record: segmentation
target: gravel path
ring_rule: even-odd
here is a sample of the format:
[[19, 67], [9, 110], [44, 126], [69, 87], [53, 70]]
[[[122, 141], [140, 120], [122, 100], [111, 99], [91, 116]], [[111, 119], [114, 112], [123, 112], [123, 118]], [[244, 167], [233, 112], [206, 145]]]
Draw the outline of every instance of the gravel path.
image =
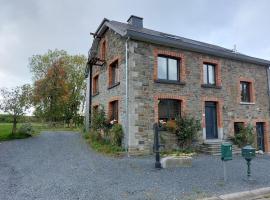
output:
[[171, 169], [156, 170], [153, 168], [154, 162], [154, 157], [120, 158], [111, 158], [98, 154], [91, 150], [79, 134], [68, 132], [59, 132], [55, 133], [45, 132], [39, 136], [32, 138], [20, 140], [4, 142], [0, 143], [0, 200], [30, 200], [34, 199], [51, 200], [61, 200], [68, 199], [72, 200], [81, 199], [89, 200], [104, 199], [109, 200], [120, 199], [193, 199], [207, 195], [228, 193], [257, 188], [262, 187], [270, 186], [270, 156], [262, 156], [255, 159], [252, 163], [252, 169], [253, 177], [257, 180], [255, 184], [251, 185], [243, 181], [246, 171], [244, 160], [240, 157], [235, 157], [233, 161], [227, 162], [229, 183], [223, 183], [222, 178], [223, 170], [221, 161], [218, 157], [206, 156], [199, 156], [194, 159], [193, 168]]

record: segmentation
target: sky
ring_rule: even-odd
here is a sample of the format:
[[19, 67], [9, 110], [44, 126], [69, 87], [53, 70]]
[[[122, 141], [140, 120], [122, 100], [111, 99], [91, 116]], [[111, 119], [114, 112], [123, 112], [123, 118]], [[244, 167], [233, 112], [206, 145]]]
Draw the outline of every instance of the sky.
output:
[[270, 1], [268, 0], [192, 0], [132, 0], [116, 0], [112, 1], [98, 0], [7, 0], [0, 0], [0, 87], [13, 87], [32, 82], [31, 74], [28, 67], [29, 59], [32, 55], [39, 54], [44, 54], [49, 49], [63, 49], [72, 54], [82, 54], [86, 55], [91, 45], [92, 39], [90, 32], [95, 32], [103, 18], [124, 22], [128, 19], [130, 15], [136, 15], [144, 18], [144, 27], [193, 39], [218, 45], [231, 49], [236, 45], [237, 51], [252, 56], [265, 59], [270, 60]]

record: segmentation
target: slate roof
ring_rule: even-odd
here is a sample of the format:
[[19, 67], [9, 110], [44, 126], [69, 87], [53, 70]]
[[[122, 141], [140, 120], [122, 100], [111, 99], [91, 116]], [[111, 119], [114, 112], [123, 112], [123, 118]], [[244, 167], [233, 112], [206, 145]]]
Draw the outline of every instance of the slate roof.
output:
[[105, 18], [102, 22], [98, 28], [96, 32], [97, 35], [101, 35], [109, 28], [110, 28], [122, 36], [122, 37], [129, 38], [136, 40], [148, 42], [161, 45], [197, 52], [235, 60], [247, 62], [264, 66], [270, 66], [270, 61], [258, 58], [253, 57], [236, 52], [230, 49], [227, 49], [219, 46], [198, 41], [182, 37], [161, 32], [145, 28], [139, 28], [131, 25], [131, 24], [115, 21], [111, 21]]

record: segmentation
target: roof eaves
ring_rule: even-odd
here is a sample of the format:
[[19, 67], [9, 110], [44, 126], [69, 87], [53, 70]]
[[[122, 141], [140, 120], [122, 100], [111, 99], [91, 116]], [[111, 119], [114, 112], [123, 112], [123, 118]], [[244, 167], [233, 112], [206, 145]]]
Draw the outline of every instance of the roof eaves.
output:
[[153, 43], [182, 49], [187, 50], [208, 54], [225, 58], [228, 58], [240, 61], [244, 61], [259, 65], [268, 66], [270, 65], [270, 61], [269, 61], [262, 59], [252, 57], [241, 54], [230, 52], [214, 49], [215, 48], [206, 47], [199, 45], [187, 43], [180, 40], [175, 39], [171, 39], [160, 36], [152, 35], [138, 31], [128, 29], [127, 32], [126, 36], [127, 36], [134, 39]]

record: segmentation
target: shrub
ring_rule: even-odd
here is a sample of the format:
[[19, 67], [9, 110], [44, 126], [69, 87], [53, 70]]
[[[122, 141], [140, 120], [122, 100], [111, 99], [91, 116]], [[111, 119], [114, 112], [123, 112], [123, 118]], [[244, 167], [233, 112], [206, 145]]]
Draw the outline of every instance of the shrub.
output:
[[123, 136], [123, 132], [122, 125], [118, 124], [114, 124], [110, 130], [109, 133], [110, 137], [110, 141], [112, 145], [119, 146], [121, 146]]
[[108, 119], [107, 121], [105, 111], [103, 106], [100, 107], [102, 108], [95, 110], [94, 110], [92, 118], [91, 128], [95, 131], [100, 130], [98, 131], [102, 130], [107, 131], [108, 127]]
[[200, 121], [191, 116], [187, 115], [182, 115], [184, 116], [177, 117], [176, 120], [175, 134], [177, 135], [178, 143], [182, 148], [188, 147], [191, 146], [193, 140], [196, 139], [198, 131], [202, 129], [201, 128]]
[[240, 127], [239, 133], [238, 133], [233, 137], [230, 139], [232, 140], [234, 144], [239, 145], [237, 146], [241, 148], [248, 144], [252, 145], [252, 143], [253, 145], [255, 140], [254, 133], [254, 127], [252, 125], [248, 124], [245, 128], [245, 126], [240, 126], [239, 129]]
[[23, 135], [33, 136], [34, 132], [34, 129], [31, 123], [24, 123], [26, 124], [22, 124], [18, 130], [18, 134]]

